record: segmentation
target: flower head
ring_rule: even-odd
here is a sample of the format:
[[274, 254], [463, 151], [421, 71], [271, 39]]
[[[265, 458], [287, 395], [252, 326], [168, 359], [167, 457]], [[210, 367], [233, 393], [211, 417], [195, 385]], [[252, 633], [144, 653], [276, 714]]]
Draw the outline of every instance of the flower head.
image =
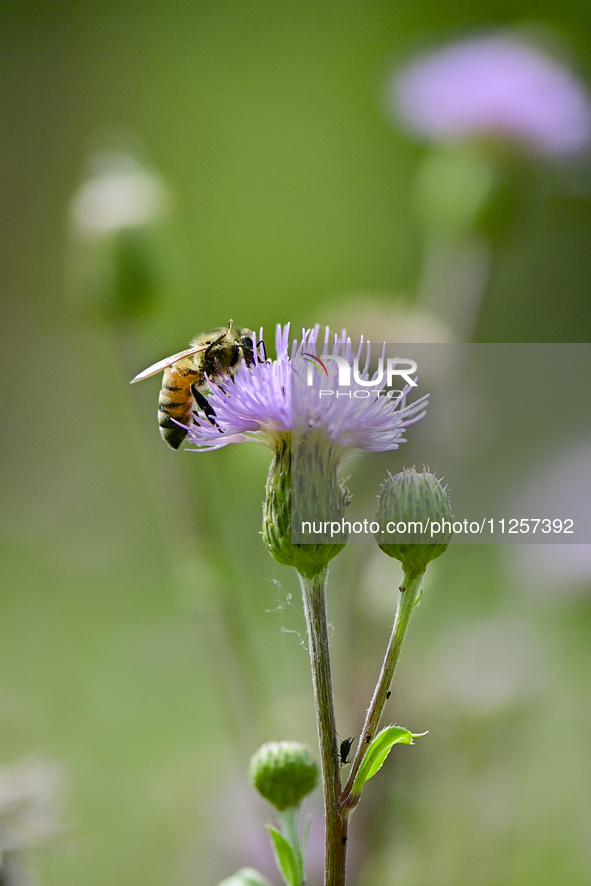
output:
[[[316, 575], [341, 551], [348, 538], [345, 533], [328, 537], [323, 530], [302, 536], [304, 526], [318, 521], [323, 528], [342, 518], [349, 501], [348, 492], [338, 474], [345, 455], [354, 450], [381, 451], [398, 448], [407, 425], [417, 421], [425, 412], [426, 396], [407, 406], [406, 398], [414, 380], [394, 398], [379, 395], [393, 393], [386, 388], [383, 351], [379, 370], [369, 375], [371, 345], [361, 343], [356, 353], [345, 332], [332, 338], [327, 327], [322, 345], [318, 339], [319, 328], [304, 331], [300, 342], [289, 345], [289, 326], [276, 328], [277, 357], [273, 362], [257, 357], [252, 366], [243, 366], [233, 377], [210, 382], [209, 405], [213, 411], [209, 416], [196, 414], [188, 428], [189, 439], [199, 451], [216, 449], [232, 443], [252, 440], [266, 444], [274, 451], [267, 484], [263, 526], [263, 538], [271, 554], [279, 563], [294, 567], [304, 576]], [[314, 367], [322, 367], [321, 390], [314, 383]], [[349, 382], [339, 391], [343, 378]]]
[[542, 155], [567, 156], [583, 150], [591, 142], [591, 103], [583, 87], [567, 69], [536, 48], [509, 34], [499, 33], [460, 41], [416, 60], [396, 74], [391, 86], [391, 101], [397, 113], [411, 129], [436, 141], [447, 142], [465, 138], [485, 136], [519, 143]]
[[[289, 325], [277, 327], [276, 340], [277, 358], [272, 361], [257, 359], [252, 367], [244, 367], [231, 378], [210, 385], [209, 403], [215, 413], [215, 424], [202, 415], [196, 415], [188, 429], [189, 438], [197, 450], [213, 450], [235, 442], [253, 441], [265, 443], [274, 451], [287, 436], [317, 434], [343, 455], [352, 450], [381, 451], [396, 449], [404, 439], [404, 429], [424, 416], [427, 397], [423, 396], [411, 404], [406, 405], [406, 398], [412, 388], [408, 385], [394, 398], [378, 395], [386, 393], [386, 376], [381, 380], [369, 372], [371, 349], [370, 342], [361, 342], [356, 353], [345, 331], [332, 337], [327, 327], [323, 341], [319, 342], [319, 327], [303, 331], [301, 341], [289, 344]], [[360, 385], [371, 383], [371, 396], [362, 398], [318, 397], [318, 386], [309, 384], [309, 366], [305, 357], [318, 350], [343, 358], [350, 364], [358, 360]], [[330, 361], [327, 365], [323, 386], [334, 391], [339, 384], [339, 365]]]

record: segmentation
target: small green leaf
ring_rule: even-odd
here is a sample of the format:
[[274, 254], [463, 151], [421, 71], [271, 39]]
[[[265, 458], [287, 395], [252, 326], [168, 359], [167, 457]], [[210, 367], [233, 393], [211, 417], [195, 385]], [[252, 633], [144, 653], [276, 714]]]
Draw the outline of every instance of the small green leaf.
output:
[[294, 850], [288, 841], [277, 829], [270, 825], [267, 826], [273, 842], [274, 852], [277, 865], [287, 885], [288, 886], [300, 886], [299, 866]]
[[352, 792], [356, 797], [360, 794], [363, 786], [381, 767], [387, 758], [393, 746], [398, 743], [413, 744], [413, 738], [421, 736], [428, 733], [414, 734], [402, 727], [392, 725], [384, 729], [376, 735], [369, 745], [353, 783]]
[[273, 886], [263, 875], [251, 868], [243, 868], [235, 874], [221, 882], [218, 886]]

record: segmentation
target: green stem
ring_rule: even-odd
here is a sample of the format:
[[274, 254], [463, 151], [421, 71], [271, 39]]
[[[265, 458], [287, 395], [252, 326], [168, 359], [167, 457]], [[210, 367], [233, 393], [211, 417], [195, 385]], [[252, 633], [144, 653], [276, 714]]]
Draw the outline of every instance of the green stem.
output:
[[345, 886], [348, 812], [341, 807], [340, 798], [341, 787], [331, 672], [326, 602], [326, 588], [327, 570], [324, 569], [312, 577], [300, 575], [308, 633], [318, 732], [324, 793], [325, 821], [325, 886]]
[[411, 614], [420, 596], [420, 591], [424, 573], [417, 576], [409, 577], [405, 575], [400, 591], [396, 614], [390, 638], [381, 670], [365, 720], [347, 782], [340, 797], [342, 806], [349, 814], [359, 800], [359, 796], [352, 795], [352, 786], [370, 741], [376, 735], [398, 661]]

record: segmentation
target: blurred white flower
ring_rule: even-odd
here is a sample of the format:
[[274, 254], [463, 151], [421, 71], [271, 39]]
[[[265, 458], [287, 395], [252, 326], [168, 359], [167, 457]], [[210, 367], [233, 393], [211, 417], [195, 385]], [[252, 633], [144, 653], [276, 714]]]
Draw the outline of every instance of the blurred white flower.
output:
[[104, 235], [123, 229], [137, 227], [154, 222], [163, 216], [169, 208], [170, 196], [164, 184], [156, 175], [139, 165], [133, 157], [123, 152], [111, 151], [98, 154], [93, 157], [91, 173], [75, 194], [71, 204], [71, 217], [74, 228], [82, 238]]
[[149, 165], [122, 148], [95, 152], [88, 160], [85, 178], [71, 198], [68, 223], [68, 282], [73, 301], [103, 312], [112, 321], [139, 317], [150, 311], [158, 301], [165, 297], [172, 282], [172, 261], [169, 255], [168, 226], [172, 204], [171, 192], [164, 181]]
[[521, 144], [541, 155], [564, 156], [575, 154], [587, 147], [591, 140], [591, 106], [588, 95], [578, 80], [564, 67], [538, 49], [508, 32], [466, 39], [416, 59], [397, 73], [390, 84], [389, 100], [392, 110], [411, 129], [435, 141], [447, 142], [484, 137]]

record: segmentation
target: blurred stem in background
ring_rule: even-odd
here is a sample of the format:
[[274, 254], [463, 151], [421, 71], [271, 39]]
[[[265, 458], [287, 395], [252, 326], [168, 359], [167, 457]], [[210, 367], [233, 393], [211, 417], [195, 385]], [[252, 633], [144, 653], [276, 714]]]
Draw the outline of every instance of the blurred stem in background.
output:
[[[488, 212], [498, 228], [512, 228], [503, 210], [514, 213], [523, 182], [514, 176], [509, 188], [500, 186], [507, 173], [511, 176], [521, 160], [526, 186], [531, 185], [531, 171], [551, 162], [557, 166], [581, 156], [591, 143], [591, 102], [585, 88], [570, 71], [548, 31], [516, 28], [480, 33], [417, 56], [396, 72], [389, 83], [388, 98], [391, 114], [416, 135], [432, 144], [417, 173], [413, 197], [425, 231], [424, 268], [418, 291], [419, 300], [450, 320], [463, 340], [472, 340], [492, 264], [491, 247], [494, 241], [486, 234]], [[504, 206], [499, 217], [499, 194], [511, 195], [512, 206]]]
[[490, 272], [491, 252], [489, 241], [477, 226], [477, 221], [493, 191], [496, 177], [494, 166], [475, 150], [457, 149], [433, 149], [425, 156], [414, 180], [413, 202], [424, 230], [422, 270], [417, 289], [418, 305], [445, 317], [460, 340], [469, 341], [473, 339]]
[[[112, 385], [114, 413], [127, 425], [154, 514], [177, 601], [199, 617], [195, 621], [203, 644], [211, 651], [208, 659], [219, 683], [219, 712], [238, 749], [246, 742], [255, 744], [257, 715], [262, 701], [257, 660], [241, 614], [237, 611], [232, 564], [214, 539], [215, 530], [206, 518], [206, 508], [189, 497], [180, 457], [170, 452], [160, 458], [136, 421], [137, 409], [130, 394], [125, 394], [129, 380], [137, 372], [140, 348], [132, 333], [139, 323], [163, 307], [174, 283], [169, 225], [173, 201], [171, 192], [161, 176], [141, 157], [141, 151], [127, 133], [125, 147], [94, 152], [88, 160], [86, 176], [70, 203], [68, 266], [72, 298], [83, 312], [92, 315], [105, 345], [105, 364], [117, 367]], [[157, 399], [154, 395], [154, 430], [157, 437]], [[237, 718], [241, 723], [240, 737], [234, 727]]]

